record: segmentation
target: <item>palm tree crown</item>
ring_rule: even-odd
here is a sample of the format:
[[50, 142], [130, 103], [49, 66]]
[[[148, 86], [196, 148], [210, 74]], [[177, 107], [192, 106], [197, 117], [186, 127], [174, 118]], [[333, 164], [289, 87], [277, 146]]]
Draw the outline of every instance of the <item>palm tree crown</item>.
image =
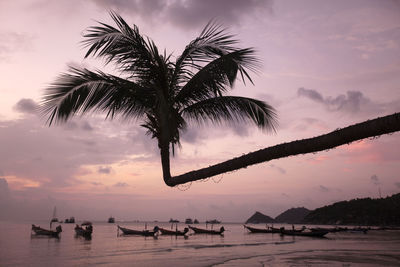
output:
[[187, 45], [181, 55], [173, 61], [173, 56], [160, 52], [152, 40], [140, 34], [137, 26], [130, 27], [117, 13], [109, 12], [117, 27], [101, 23], [97, 26], [90, 27], [84, 35], [84, 43], [88, 48], [85, 58], [91, 56], [103, 58], [107, 64], [114, 63], [120, 72], [122, 77], [116, 76], [99, 71], [93, 71], [83, 68], [70, 67], [69, 71], [61, 75], [45, 92], [42, 103], [43, 111], [48, 117], [48, 123], [65, 122], [74, 114], [84, 114], [90, 111], [101, 111], [111, 118], [118, 116], [137, 119], [152, 137], [157, 139], [161, 154], [164, 180], [170, 186], [174, 185], [170, 175], [169, 162], [169, 148], [180, 144], [180, 133], [186, 129], [188, 122], [201, 123], [207, 121], [218, 124], [224, 121], [241, 122], [252, 122], [262, 129], [274, 130], [276, 123], [276, 115], [274, 109], [264, 102], [250, 98], [227, 95], [228, 90], [232, 88], [238, 76], [244, 83], [247, 79], [252, 83], [249, 71], [256, 72], [259, 65], [254, 49], [250, 48], [241, 49], [236, 47], [237, 41], [216, 23], [209, 22], [199, 36]]

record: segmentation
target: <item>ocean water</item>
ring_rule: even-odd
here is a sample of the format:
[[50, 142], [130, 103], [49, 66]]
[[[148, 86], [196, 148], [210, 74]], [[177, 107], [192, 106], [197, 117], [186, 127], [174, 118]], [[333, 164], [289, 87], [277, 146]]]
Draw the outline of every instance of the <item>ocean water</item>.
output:
[[[92, 239], [76, 238], [74, 234], [74, 224], [62, 224], [63, 231], [59, 239], [31, 235], [31, 223], [23, 223], [0, 222], [0, 266], [113, 266], [400, 266], [400, 231], [370, 231], [366, 234], [342, 232], [338, 233], [330, 233], [324, 238], [282, 236], [278, 234], [250, 234], [244, 229], [242, 224], [223, 224], [213, 226], [217, 228], [223, 225], [226, 230], [224, 236], [216, 236], [191, 234], [187, 238], [166, 236], [161, 235], [157, 237], [125, 236], [117, 236], [117, 224], [110, 224], [102, 222], [94, 222]], [[131, 229], [144, 229], [144, 223], [127, 223], [117, 223]], [[147, 223], [148, 230], [157, 225], [161, 227], [170, 228], [170, 223]], [[32, 222], [48, 229], [48, 223], [42, 222]], [[178, 223], [178, 229], [183, 229], [186, 225]], [[206, 227], [201, 224], [197, 227]]]

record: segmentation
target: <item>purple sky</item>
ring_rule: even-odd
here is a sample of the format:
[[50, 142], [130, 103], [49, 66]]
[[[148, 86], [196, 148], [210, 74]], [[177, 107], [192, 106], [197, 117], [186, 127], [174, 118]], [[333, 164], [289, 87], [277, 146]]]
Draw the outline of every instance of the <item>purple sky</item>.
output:
[[142, 33], [153, 39], [160, 49], [178, 55], [189, 41], [196, 37], [210, 19], [217, 19], [241, 40], [241, 47], [255, 47], [263, 64], [261, 73], [254, 76], [255, 86], [238, 83], [231, 94], [253, 97], [266, 101], [278, 110], [279, 126], [276, 134], [264, 133], [249, 125], [197, 126], [192, 124], [183, 136], [182, 147], [172, 161], [172, 173], [177, 174], [203, 167], [246, 153], [280, 143], [319, 135], [347, 125], [400, 111], [400, 2], [392, 0], [329, 1], [179, 0], [125, 1], [121, 0], [59, 1], [40, 0], [22, 1], [5, 0], [0, 2], [0, 146], [0, 219], [47, 219], [56, 205], [60, 219], [74, 216], [79, 219], [104, 220], [111, 214], [122, 220], [168, 220], [171, 216], [182, 220], [187, 217], [203, 220], [217, 218], [226, 221], [244, 221], [257, 210], [274, 217], [290, 207], [304, 206], [312, 209], [338, 201], [359, 197], [379, 197], [379, 187], [383, 196], [400, 192], [400, 142], [398, 133], [356, 143], [325, 152], [271, 161], [201, 182], [193, 182], [190, 187], [168, 188], [162, 180], [160, 160], [156, 144], [136, 122], [105, 121], [102, 114], [75, 118], [66, 124], [49, 128], [35, 111], [45, 88], [70, 64], [103, 69], [113, 73], [112, 65], [104, 68], [101, 61], [83, 58], [85, 51], [80, 43], [83, 31], [97, 21], [112, 23], [108, 13], [109, 8], [119, 12], [129, 23], [138, 25]]

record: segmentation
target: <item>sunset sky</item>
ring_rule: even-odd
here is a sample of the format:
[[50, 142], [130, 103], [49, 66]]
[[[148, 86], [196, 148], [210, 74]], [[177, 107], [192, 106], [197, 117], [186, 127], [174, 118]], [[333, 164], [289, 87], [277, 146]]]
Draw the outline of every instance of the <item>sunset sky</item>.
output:
[[1, 0], [0, 8], [0, 219], [48, 219], [55, 205], [61, 220], [74, 215], [77, 219], [104, 220], [112, 214], [118, 220], [160, 220], [196, 218], [202, 221], [215, 218], [225, 221], [246, 221], [256, 210], [273, 217], [292, 207], [317, 208], [337, 201], [363, 197], [383, 197], [400, 192], [400, 134], [396, 133], [375, 139], [358, 142], [328, 151], [266, 162], [207, 180], [173, 188], [167, 187], [163, 182], [159, 152], [156, 143], [136, 121], [105, 120], [104, 114], [77, 117], [63, 125], [48, 127], [45, 119], [36, 112], [45, 88], [71, 65], [102, 69], [117, 74], [111, 65], [104, 67], [100, 59], [84, 59], [85, 49], [81, 44], [83, 31], [98, 21], [113, 24], [107, 11], [115, 10], [130, 24], [136, 24], [142, 33], [155, 41], [159, 49], [178, 56], [187, 44], [198, 35], [210, 19], [216, 19], [240, 40], [240, 47], [255, 47], [262, 64], [261, 73], [253, 75], [255, 85], [238, 83], [230, 94], [253, 97], [265, 101], [277, 109], [279, 124], [276, 133], [262, 132], [250, 125], [191, 125], [182, 138], [182, 147], [172, 161], [172, 175], [204, 167], [268, 146], [314, 136], [359, 122], [400, 111], [400, 1], [392, 0], [327, 1], [189, 0], [93, 0], [87, 1]]

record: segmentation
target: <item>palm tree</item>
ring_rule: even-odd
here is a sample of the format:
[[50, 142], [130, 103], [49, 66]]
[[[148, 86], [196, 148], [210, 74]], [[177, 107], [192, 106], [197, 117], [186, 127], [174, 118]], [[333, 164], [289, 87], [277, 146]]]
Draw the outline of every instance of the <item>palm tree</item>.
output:
[[65, 122], [74, 115], [97, 111], [103, 112], [111, 119], [117, 116], [134, 119], [141, 122], [141, 126], [147, 129], [147, 133], [157, 140], [161, 155], [162, 170], [165, 183], [170, 187], [177, 184], [170, 172], [170, 146], [174, 155], [174, 145], [180, 145], [180, 136], [189, 123], [201, 123], [208, 121], [218, 124], [223, 122], [252, 123], [264, 130], [275, 130], [276, 114], [273, 108], [262, 101], [244, 97], [226, 95], [238, 78], [253, 83], [248, 72], [257, 72], [259, 64], [253, 48], [236, 48], [237, 41], [216, 23], [210, 22], [196, 39], [190, 42], [179, 56], [173, 61], [173, 56], [159, 50], [152, 40], [141, 35], [137, 26], [130, 27], [117, 13], [109, 12], [117, 27], [101, 23], [97, 26], [90, 27], [84, 35], [84, 43], [88, 48], [85, 58], [91, 56], [105, 59], [105, 64], [114, 63], [120, 73], [120, 76], [111, 75], [98, 70], [94, 71], [84, 68], [70, 67], [68, 72], [61, 75], [45, 92], [42, 103], [43, 112], [48, 116], [48, 123]]
[[206, 178], [247, 167], [248, 166], [276, 159], [303, 154], [316, 152], [331, 149], [355, 141], [400, 131], [400, 113], [395, 113], [390, 115], [359, 123], [322, 135], [316, 137], [289, 142], [266, 148], [246, 154], [236, 158], [232, 159], [204, 168], [173, 177], [172, 178], [175, 184], [181, 184]]

